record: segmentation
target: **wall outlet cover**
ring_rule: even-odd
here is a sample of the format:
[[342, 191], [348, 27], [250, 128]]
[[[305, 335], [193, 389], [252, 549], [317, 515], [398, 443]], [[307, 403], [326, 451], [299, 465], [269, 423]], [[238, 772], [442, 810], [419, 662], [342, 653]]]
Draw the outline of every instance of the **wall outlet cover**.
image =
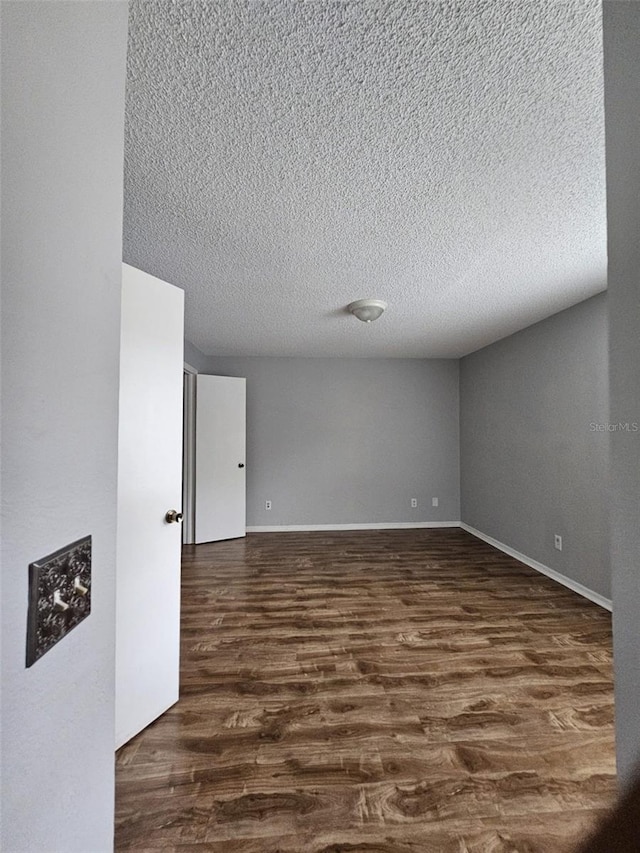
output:
[[91, 613], [91, 584], [92, 538], [90, 534], [34, 562], [29, 565], [29, 608], [28, 612], [26, 665], [28, 668]]

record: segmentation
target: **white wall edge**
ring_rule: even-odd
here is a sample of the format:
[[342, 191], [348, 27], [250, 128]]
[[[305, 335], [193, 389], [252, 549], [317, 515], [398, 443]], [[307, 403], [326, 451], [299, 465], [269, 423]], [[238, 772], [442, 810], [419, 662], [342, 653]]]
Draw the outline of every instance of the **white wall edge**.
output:
[[558, 572], [491, 537], [461, 521], [459, 526], [465, 531], [478, 538], [533, 569], [568, 588], [594, 603], [612, 612], [612, 601]]
[[[121, 732], [117, 731], [115, 741], [116, 744], [115, 749], [116, 751], [127, 743], [140, 732], [139, 728], [135, 728], [135, 729], [124, 734]], [[149, 725], [156, 720], [177, 703], [179, 699], [178, 691], [177, 690], [175, 696], [167, 706], [164, 702], [161, 707], [157, 712], [153, 712], [154, 716], [148, 725]]]
[[431, 528], [429, 529], [460, 527], [460, 521], [431, 521], [427, 522], [403, 522], [336, 524], [278, 525], [250, 526], [246, 528], [247, 533], [280, 532], [296, 532], [355, 530], [415, 529], [420, 528]]

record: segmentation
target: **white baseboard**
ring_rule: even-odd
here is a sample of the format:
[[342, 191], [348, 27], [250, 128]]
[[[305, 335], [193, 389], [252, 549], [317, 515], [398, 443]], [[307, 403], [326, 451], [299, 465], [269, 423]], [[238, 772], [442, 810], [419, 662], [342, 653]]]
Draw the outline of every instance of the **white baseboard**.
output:
[[558, 572], [537, 561], [532, 559], [499, 541], [462, 522], [458, 525], [464, 530], [508, 555], [550, 578], [600, 606], [610, 611], [612, 610], [612, 601]]
[[460, 521], [431, 521], [427, 522], [400, 522], [376, 523], [330, 524], [283, 525], [250, 526], [246, 528], [247, 533], [280, 532], [332, 531], [351, 530], [381, 530], [392, 529], [445, 528], [460, 527]]

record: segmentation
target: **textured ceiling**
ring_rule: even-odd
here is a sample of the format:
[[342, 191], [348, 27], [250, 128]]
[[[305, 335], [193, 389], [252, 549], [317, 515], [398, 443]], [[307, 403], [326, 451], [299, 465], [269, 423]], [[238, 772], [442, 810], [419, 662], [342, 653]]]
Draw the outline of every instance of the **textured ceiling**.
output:
[[[463, 355], [606, 288], [606, 243], [601, 17], [599, 0], [518, 0], [382, 2], [378, 0], [216, 0], [211, 2], [131, 0], [127, 87], [124, 260], [186, 289], [186, 336], [206, 354], [251, 355], [451, 357]], [[386, 300], [390, 306], [381, 319], [367, 326], [343, 311], [349, 301], [370, 296]]]

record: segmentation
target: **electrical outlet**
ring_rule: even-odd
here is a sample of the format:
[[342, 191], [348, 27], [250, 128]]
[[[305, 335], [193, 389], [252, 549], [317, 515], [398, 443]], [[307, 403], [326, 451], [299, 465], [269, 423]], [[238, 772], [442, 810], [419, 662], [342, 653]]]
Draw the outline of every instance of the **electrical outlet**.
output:
[[267, 510], [271, 510], [272, 508], [272, 504], [271, 500], [266, 500], [265, 503], [265, 509]]
[[554, 537], [554, 546], [557, 550], [562, 551], [562, 538], [559, 534], [555, 534]]
[[413, 508], [417, 508], [418, 504], [418, 502], [416, 498], [411, 498], [411, 507]]
[[439, 505], [439, 498], [437, 497], [432, 497], [432, 506], [434, 507], [438, 507]]

